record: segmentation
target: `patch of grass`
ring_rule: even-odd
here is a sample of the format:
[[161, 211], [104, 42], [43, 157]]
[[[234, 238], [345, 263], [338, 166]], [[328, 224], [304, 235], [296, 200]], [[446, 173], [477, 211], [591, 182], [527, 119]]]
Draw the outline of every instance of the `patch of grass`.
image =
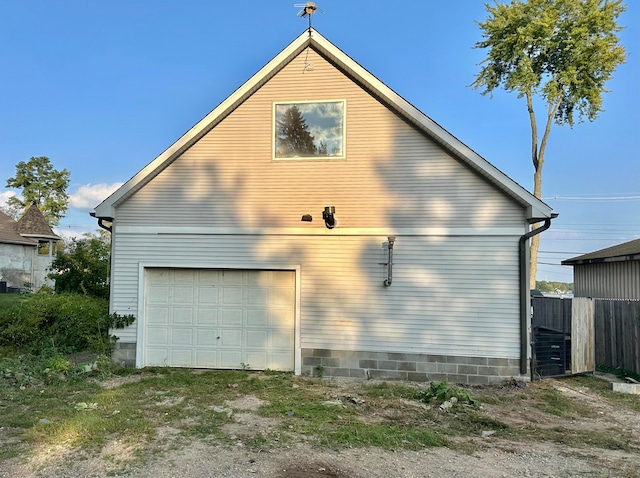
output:
[[20, 456], [20, 454], [24, 452], [24, 446], [18, 443], [3, 443], [0, 447], [0, 463], [7, 460]]
[[584, 375], [564, 379], [562, 380], [570, 386], [580, 388], [580, 387], [588, 389], [594, 392], [618, 406], [640, 412], [640, 396], [632, 394], [621, 393], [612, 391], [608, 382], [592, 375]]
[[4, 294], [0, 294], [0, 309], [4, 308], [8, 308], [13, 306], [24, 300], [26, 298], [22, 294], [12, 293], [11, 294], [7, 293], [2, 293]]
[[604, 365], [597, 365], [596, 370], [603, 373], [609, 373], [614, 375], [623, 380], [627, 377], [629, 377], [637, 381], [640, 381], [640, 374], [633, 371], [627, 370], [621, 367], [616, 367]]
[[349, 447], [377, 447], [387, 449], [419, 449], [424, 447], [443, 446], [447, 443], [442, 435], [428, 428], [416, 427], [407, 427], [391, 424], [366, 424], [358, 420], [352, 420], [345, 423], [341, 423], [334, 428], [319, 429], [317, 434], [320, 445], [332, 447], [340, 446]]
[[375, 383], [377, 384], [368, 385], [364, 388], [363, 393], [364, 396], [372, 398], [389, 399], [402, 398], [407, 399], [411, 399], [415, 398], [417, 390], [416, 388], [396, 383], [391, 384], [387, 382]]
[[570, 416], [573, 411], [573, 401], [558, 391], [552, 388], [547, 388], [540, 393], [540, 403], [536, 406], [547, 413], [560, 417]]
[[[580, 448], [634, 450], [639, 441], [627, 432], [614, 429], [604, 432], [572, 427], [576, 418], [588, 420], [595, 412], [588, 402], [559, 391], [558, 382], [572, 389], [587, 388], [620, 407], [636, 411], [638, 397], [612, 393], [605, 382], [592, 377], [575, 377], [561, 381], [537, 382], [524, 388], [485, 387], [478, 389], [435, 384], [430, 386], [397, 382], [383, 383], [359, 382], [348, 388], [341, 388], [333, 381], [273, 371], [262, 373], [243, 371], [193, 371], [188, 369], [152, 368], [140, 371], [108, 369], [104, 372], [75, 373], [77, 364], [63, 357], [40, 357], [39, 365], [25, 365], [24, 371], [35, 374], [35, 381], [22, 386], [14, 379], [0, 379], [0, 421], [18, 440], [1, 447], [0, 461], [16, 456], [35, 444], [66, 444], [76, 449], [95, 450], [112, 440], [137, 443], [142, 457], [168, 446], [185, 447], [193, 438], [224, 442], [231, 439], [222, 427], [237, 420], [230, 409], [249, 397], [260, 400], [262, 404], [255, 413], [270, 425], [268, 430], [257, 428], [239, 439], [250, 450], [262, 450], [279, 446], [288, 441], [296, 442], [303, 436], [317, 446], [337, 448], [371, 446], [387, 449], [417, 449], [429, 446], [450, 446], [469, 451], [482, 431], [494, 431], [496, 436], [512, 440], [547, 441]], [[529, 426], [521, 421], [511, 424], [506, 413], [534, 408], [540, 421]], [[459, 404], [444, 413], [437, 404], [454, 396], [472, 402], [481, 401], [492, 405], [484, 407]], [[124, 380], [118, 385], [119, 374], [137, 374], [136, 381]], [[94, 382], [111, 376], [108, 389]], [[432, 393], [427, 403], [422, 402], [423, 394], [442, 391], [442, 396]], [[33, 372], [33, 367], [47, 369], [51, 372]], [[20, 360], [9, 367], [16, 368]]]
[[558, 426], [545, 430], [536, 430], [535, 432], [542, 441], [551, 441], [569, 446], [575, 448], [596, 448], [606, 450], [621, 450], [630, 451], [633, 449], [630, 444], [632, 440], [631, 434], [626, 432], [620, 433], [619, 431], [613, 432], [607, 432], [587, 430], [576, 430], [563, 426]]

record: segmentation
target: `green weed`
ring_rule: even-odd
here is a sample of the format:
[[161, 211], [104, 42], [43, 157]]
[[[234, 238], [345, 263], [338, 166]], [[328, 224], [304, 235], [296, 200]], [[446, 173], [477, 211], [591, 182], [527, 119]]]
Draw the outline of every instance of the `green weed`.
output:
[[[445, 409], [456, 407], [461, 404], [475, 406], [480, 406], [479, 402], [473, 398], [470, 392], [463, 388], [450, 385], [445, 381], [440, 382], [431, 382], [428, 390], [420, 390], [415, 393], [415, 398], [426, 403], [435, 402]], [[446, 403], [451, 405], [445, 406]]]

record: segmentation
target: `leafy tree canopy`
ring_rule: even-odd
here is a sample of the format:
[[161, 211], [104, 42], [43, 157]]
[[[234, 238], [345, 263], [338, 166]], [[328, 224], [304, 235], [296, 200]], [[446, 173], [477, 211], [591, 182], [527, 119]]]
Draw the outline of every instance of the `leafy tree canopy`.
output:
[[35, 205], [41, 210], [45, 218], [52, 227], [58, 225], [68, 207], [68, 196], [66, 192], [70, 179], [70, 173], [67, 169], [55, 170], [48, 157], [31, 157], [27, 162], [22, 161], [17, 164], [15, 176], [7, 180], [6, 187], [10, 188], [21, 189], [22, 193], [22, 200], [14, 196], [7, 201], [9, 214], [14, 215], [18, 212], [24, 212], [28, 206]]
[[[594, 120], [602, 110], [602, 94], [607, 91], [605, 85], [619, 64], [624, 63], [627, 54], [616, 33], [623, 29], [617, 23], [617, 17], [626, 10], [621, 0], [513, 0], [508, 4], [496, 3], [492, 6], [485, 3], [489, 16], [486, 21], [478, 23], [482, 31], [483, 40], [476, 43], [475, 48], [488, 49], [488, 54], [472, 86], [489, 95], [498, 87], [525, 98], [531, 129], [531, 159], [534, 166], [534, 197], [542, 198], [542, 170], [545, 152], [552, 124], [567, 124], [572, 127], [576, 118]], [[540, 238], [537, 234], [531, 240], [530, 287], [534, 288], [537, 269], [537, 256]], [[534, 107], [534, 97], [541, 97], [546, 104], [542, 137], [538, 133], [538, 124]]]
[[553, 117], [557, 123], [573, 125], [576, 111], [580, 117], [594, 120], [602, 109], [602, 93], [606, 92], [605, 85], [619, 64], [624, 63], [626, 53], [616, 33], [623, 29], [616, 22], [617, 18], [626, 9], [621, 0], [514, 0], [509, 4], [486, 5], [490, 17], [484, 22], [478, 22], [483, 32], [484, 40], [476, 43], [475, 48], [489, 48], [489, 53], [473, 85], [484, 90], [484, 95], [499, 87], [517, 92], [519, 97], [540, 94], [552, 109]]
[[55, 281], [55, 292], [70, 292], [83, 294], [99, 298], [109, 298], [109, 292], [108, 276], [109, 270], [110, 235], [105, 231], [99, 231], [98, 236], [87, 232], [82, 239], [74, 239], [61, 250], [59, 250], [50, 268], [52, 272], [48, 276]]

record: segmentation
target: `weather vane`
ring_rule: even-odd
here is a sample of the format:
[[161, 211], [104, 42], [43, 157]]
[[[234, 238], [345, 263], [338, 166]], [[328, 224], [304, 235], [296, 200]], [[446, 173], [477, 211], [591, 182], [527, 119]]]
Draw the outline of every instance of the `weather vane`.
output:
[[294, 7], [302, 9], [298, 12], [298, 16], [303, 17], [308, 17], [309, 27], [309, 35], [311, 35], [312, 15], [316, 13], [316, 11], [320, 11], [322, 14], [322, 10], [318, 8], [314, 2], [307, 2], [303, 4], [294, 4]]

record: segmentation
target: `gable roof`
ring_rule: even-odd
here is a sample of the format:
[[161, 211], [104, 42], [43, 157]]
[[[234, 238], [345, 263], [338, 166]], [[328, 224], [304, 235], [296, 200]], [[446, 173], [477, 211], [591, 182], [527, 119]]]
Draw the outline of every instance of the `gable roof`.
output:
[[18, 233], [17, 228], [18, 223], [13, 219], [1, 211], [0, 212], [0, 243], [35, 246], [39, 243], [36, 240], [22, 236]]
[[311, 48], [341, 70], [350, 78], [382, 103], [439, 144], [465, 164], [500, 189], [526, 209], [526, 218], [532, 222], [550, 217], [552, 209], [476, 153], [388, 87], [312, 28], [306, 30], [275, 57], [232, 94], [154, 160], [125, 183], [95, 208], [94, 217], [112, 220], [117, 206], [146, 184], [219, 123], [306, 48]]
[[16, 230], [20, 235], [25, 237], [44, 238], [57, 240], [61, 238], [54, 233], [38, 207], [32, 204], [25, 212], [19, 220], [18, 219]]
[[562, 261], [561, 265], [578, 265], [599, 263], [608, 262], [616, 262], [640, 260], [640, 238], [634, 240], [610, 247]]

